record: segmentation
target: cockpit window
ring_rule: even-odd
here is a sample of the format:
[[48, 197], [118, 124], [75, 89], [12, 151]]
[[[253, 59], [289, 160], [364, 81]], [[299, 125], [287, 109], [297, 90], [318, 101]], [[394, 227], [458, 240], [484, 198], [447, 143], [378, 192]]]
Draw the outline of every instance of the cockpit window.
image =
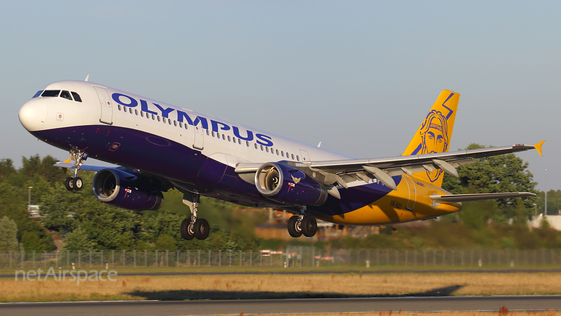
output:
[[46, 90], [40, 95], [43, 97], [58, 97], [60, 90]]
[[72, 101], [72, 98], [69, 91], [63, 90], [60, 95], [61, 98], [64, 98]]
[[33, 97], [34, 98], [38, 97], [42, 94], [43, 90], [39, 90]]
[[74, 97], [74, 100], [78, 102], [82, 102], [82, 100], [78, 93], [74, 92], [71, 92], [73, 97]]

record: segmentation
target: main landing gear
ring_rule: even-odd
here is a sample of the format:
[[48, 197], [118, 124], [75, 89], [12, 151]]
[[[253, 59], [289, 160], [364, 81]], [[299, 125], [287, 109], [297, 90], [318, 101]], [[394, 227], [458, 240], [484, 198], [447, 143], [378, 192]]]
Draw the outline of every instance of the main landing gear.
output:
[[200, 202], [200, 195], [195, 193], [184, 193], [183, 202], [185, 204], [190, 208], [192, 216], [182, 221], [180, 228], [181, 236], [187, 240], [191, 240], [196, 237], [197, 239], [202, 240], [206, 239], [208, 237], [210, 229], [208, 221], [205, 219], [197, 217], [197, 207]]
[[311, 216], [303, 215], [298, 215], [296, 216], [292, 216], [288, 221], [287, 227], [289, 232], [290, 236], [295, 237], [300, 237], [302, 234], [307, 237], [312, 237], [316, 234], [317, 230], [317, 222], [315, 218]]
[[68, 191], [77, 190], [81, 190], [83, 186], [83, 181], [78, 175], [81, 169], [83, 162], [87, 159], [88, 155], [87, 153], [80, 150], [76, 147], [72, 147], [70, 151], [70, 157], [74, 162], [74, 177], [67, 177], [65, 181], [65, 186]]

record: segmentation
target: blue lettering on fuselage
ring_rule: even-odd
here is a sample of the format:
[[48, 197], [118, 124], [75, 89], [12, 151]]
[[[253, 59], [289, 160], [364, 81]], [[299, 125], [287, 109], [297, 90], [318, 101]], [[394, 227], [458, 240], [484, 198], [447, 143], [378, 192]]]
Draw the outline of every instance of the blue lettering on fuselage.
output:
[[[141, 99], [138, 101], [134, 98], [124, 94], [118, 93], [112, 93], [112, 99], [120, 105], [128, 107], [136, 107], [140, 101], [141, 111], [155, 115], [160, 115], [163, 117], [168, 118], [171, 113], [175, 111], [177, 115], [177, 121], [182, 122], [186, 121], [186, 124], [194, 126], [200, 125], [203, 128], [208, 130], [209, 126], [208, 119], [199, 115], [193, 120], [191, 116], [184, 111], [176, 110], [170, 107], [165, 109], [161, 106], [155, 103], [151, 103], [151, 108], [155, 108], [162, 114], [159, 114], [155, 111], [149, 110], [149, 106], [147, 101]], [[210, 120], [211, 129], [215, 132], [233, 130], [234, 136], [242, 140], [249, 141], [255, 140], [258, 144], [269, 147], [273, 146], [272, 137], [259, 133], [255, 134], [251, 130], [246, 130], [245, 134], [248, 134], [245, 137], [241, 135], [239, 127], [227, 124], [214, 120]]]

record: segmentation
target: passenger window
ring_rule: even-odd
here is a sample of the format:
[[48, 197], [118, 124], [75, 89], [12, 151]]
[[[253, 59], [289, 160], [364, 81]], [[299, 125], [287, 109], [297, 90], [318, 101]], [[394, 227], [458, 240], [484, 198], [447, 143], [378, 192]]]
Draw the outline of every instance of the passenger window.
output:
[[227, 136], [229, 143], [231, 140], [230, 136], [229, 135], [228, 138]]
[[265, 147], [265, 151], [268, 152], [268, 147]]
[[279, 152], [277, 148], [276, 151], [276, 155], [279, 155]]
[[129, 108], [129, 113], [132, 114], [132, 108]]
[[179, 127], [182, 128], [183, 126], [182, 127], [182, 122], [179, 122]]
[[222, 134], [222, 139], [225, 140], [225, 136], [226, 135]]
[[284, 153], [285, 152], [281, 151], [281, 156], [284, 157]]
[[40, 95], [43, 97], [58, 97], [60, 90], [46, 90]]
[[294, 156], [295, 155], [291, 154], [292, 160], [294, 160]]
[[206, 131], [207, 136], [211, 135], [210, 134], [208, 128]]
[[174, 126], [177, 126], [177, 121], [174, 120]]
[[246, 141], [246, 144], [248, 148], [249, 146], [249, 141]]
[[118, 104], [118, 110], [121, 110], [121, 106], [122, 105]]
[[43, 90], [39, 90], [32, 98], [34, 98], [38, 97], [42, 94]]
[[256, 149], [258, 148], [257, 143], [254, 143], [255, 150]]
[[145, 112], [141, 111], [140, 113], [141, 117], [144, 117], [144, 114], [143, 113]]
[[72, 95], [74, 99], [74, 101], [81, 102], [82, 102], [82, 100], [78, 93], [74, 92], [71, 92]]
[[138, 110], [135, 109], [135, 115], [139, 116], [138, 115]]
[[299, 161], [299, 156], [297, 154], [296, 157], [297, 161]]

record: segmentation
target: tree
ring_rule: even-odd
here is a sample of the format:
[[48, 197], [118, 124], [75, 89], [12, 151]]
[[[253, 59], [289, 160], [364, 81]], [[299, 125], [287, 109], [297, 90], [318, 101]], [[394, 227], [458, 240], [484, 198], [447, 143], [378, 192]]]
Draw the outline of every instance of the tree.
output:
[[[476, 159], [476, 163], [459, 166], [458, 170], [459, 177], [457, 178], [445, 174], [442, 188], [455, 194], [480, 193], [513, 192], [529, 192], [538, 193], [535, 189], [536, 182], [533, 182], [533, 176], [527, 169], [529, 164], [513, 154], [508, 154]], [[523, 199], [501, 199], [497, 200], [497, 209], [492, 215], [493, 219], [499, 222], [503, 222], [507, 221], [511, 218], [515, 218], [519, 221], [532, 215], [534, 211], [534, 204], [537, 198], [527, 198]], [[465, 150], [483, 148], [484, 146], [477, 144], [470, 144]], [[522, 208], [517, 207], [522, 204]]]
[[155, 249], [162, 251], [168, 250], [171, 251], [176, 251], [178, 249], [176, 239], [166, 234], [161, 234], [163, 235], [159, 236], [155, 243]]
[[17, 172], [13, 165], [13, 161], [10, 159], [3, 159], [1, 160], [0, 161], [0, 181], [2, 181], [8, 177], [8, 176], [16, 174]]
[[0, 252], [4, 252], [17, 251], [24, 250], [18, 242], [17, 235], [17, 227], [16, 223], [12, 220], [5, 216], [1, 219], [0, 224]]
[[13, 220], [17, 226], [17, 238], [22, 244], [26, 251], [49, 251], [54, 249], [54, 242], [47, 232], [45, 228], [38, 223], [31, 220], [26, 209], [27, 200], [18, 188], [5, 181], [0, 183], [0, 216], [7, 216]]
[[79, 228], [74, 231], [66, 235], [66, 243], [65, 248], [70, 251], [83, 251], [95, 249], [95, 242], [90, 239], [90, 237], [85, 230]]
[[51, 184], [57, 183], [61, 183], [66, 177], [64, 173], [58, 168], [53, 165], [58, 161], [50, 155], [48, 155], [42, 158], [37, 154], [28, 158], [22, 157], [23, 166], [18, 172], [23, 176], [28, 179], [30, 179], [37, 175], [39, 175], [46, 179]]
[[[133, 249], [136, 242], [135, 235], [140, 229], [139, 216], [132, 211], [112, 206], [101, 202], [94, 196], [90, 190], [67, 191], [62, 184], [58, 183], [43, 196], [41, 202], [42, 206], [41, 210], [46, 216], [43, 220], [44, 225], [49, 229], [65, 234], [80, 228], [93, 244], [92, 249], [104, 250], [117, 249]], [[93, 174], [89, 172], [82, 172], [81, 176], [85, 183], [92, 181]]]

